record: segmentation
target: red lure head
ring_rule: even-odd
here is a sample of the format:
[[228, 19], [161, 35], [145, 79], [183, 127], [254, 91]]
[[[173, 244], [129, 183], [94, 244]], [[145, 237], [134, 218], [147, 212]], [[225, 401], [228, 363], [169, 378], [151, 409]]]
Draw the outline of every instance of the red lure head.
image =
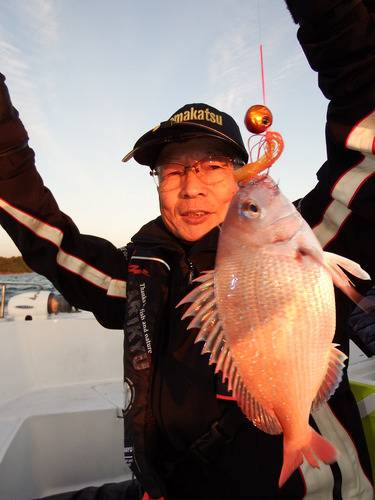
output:
[[251, 133], [256, 134], [260, 134], [264, 132], [271, 126], [273, 121], [273, 117], [271, 112], [266, 106], [262, 105], [253, 105], [246, 111], [244, 122], [246, 127]]

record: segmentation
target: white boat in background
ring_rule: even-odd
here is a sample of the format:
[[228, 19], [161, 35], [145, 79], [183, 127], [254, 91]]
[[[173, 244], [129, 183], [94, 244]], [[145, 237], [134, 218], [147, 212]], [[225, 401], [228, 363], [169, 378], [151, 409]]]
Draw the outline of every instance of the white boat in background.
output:
[[[91, 313], [81, 311], [61, 312], [68, 309], [65, 301], [48, 291], [35, 290], [12, 297], [0, 319], [0, 500], [28, 500], [88, 486], [129, 479], [131, 475], [123, 460], [123, 427], [122, 410], [126, 405], [127, 395], [124, 391], [122, 377], [123, 335], [121, 331], [106, 330], [99, 325]], [[56, 298], [60, 307], [56, 313], [50, 314], [47, 309], [52, 297]], [[6, 288], [2, 285], [2, 305], [5, 301]]]
[[[122, 409], [127, 405], [128, 395], [123, 389], [122, 372], [123, 332], [107, 330], [100, 326], [91, 313], [71, 310], [66, 301], [47, 290], [32, 290], [12, 297], [5, 312], [0, 306], [0, 500], [28, 500], [88, 486], [130, 479], [131, 475], [123, 461], [123, 430]], [[375, 357], [368, 358], [352, 343], [349, 372], [359, 405], [375, 468]], [[5, 285], [2, 291], [2, 304], [5, 303]]]

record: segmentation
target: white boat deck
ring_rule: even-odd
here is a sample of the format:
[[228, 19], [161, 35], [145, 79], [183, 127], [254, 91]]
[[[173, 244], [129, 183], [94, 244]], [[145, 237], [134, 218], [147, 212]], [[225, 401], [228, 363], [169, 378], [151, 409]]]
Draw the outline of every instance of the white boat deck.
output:
[[122, 332], [113, 332], [100, 327], [91, 314], [82, 312], [29, 321], [0, 320], [0, 500], [28, 500], [64, 491], [74, 490], [89, 485], [122, 480], [130, 477], [123, 460], [123, 430], [122, 409], [124, 405], [124, 395], [122, 379]]
[[121, 381], [96, 384], [79, 384], [70, 386], [49, 388], [37, 391], [33, 391], [5, 404], [0, 407], [0, 463], [11, 442], [21, 426], [26, 420], [32, 417], [67, 414], [80, 412], [111, 411], [114, 418], [122, 418], [122, 409], [124, 406], [124, 396], [123, 385]]
[[[80, 312], [47, 317], [35, 318], [31, 321], [0, 319], [0, 500], [29, 500], [61, 492], [79, 489], [86, 486], [121, 481], [130, 478], [130, 471], [124, 466], [123, 453], [123, 427], [122, 410], [126, 396], [123, 391], [122, 376], [123, 332], [106, 330], [99, 325], [91, 314]], [[369, 360], [352, 344], [350, 375], [351, 379], [375, 385], [375, 356]]]

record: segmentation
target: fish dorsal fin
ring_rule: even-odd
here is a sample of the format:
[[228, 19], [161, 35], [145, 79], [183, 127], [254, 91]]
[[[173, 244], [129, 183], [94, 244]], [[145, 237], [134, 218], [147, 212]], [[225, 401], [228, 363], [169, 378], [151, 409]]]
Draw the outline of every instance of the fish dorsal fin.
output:
[[228, 388], [247, 418], [252, 421], [254, 425], [263, 431], [270, 434], [278, 434], [282, 432], [281, 426], [273, 411], [265, 410], [248, 391], [242, 379], [224, 336], [216, 304], [214, 280], [214, 271], [208, 271], [193, 281], [201, 283], [185, 297], [177, 306], [188, 303], [192, 303], [181, 318], [193, 317], [189, 324], [187, 329], [200, 328], [195, 342], [203, 341], [202, 354], [210, 353], [209, 364], [216, 364], [215, 373], [222, 372], [222, 382], [228, 381]]
[[330, 354], [327, 371], [322, 383], [315, 398], [312, 403], [311, 412], [316, 410], [325, 402], [326, 402], [335, 391], [341, 381], [343, 374], [344, 363], [347, 358], [347, 356], [337, 348], [338, 344], [332, 344]]

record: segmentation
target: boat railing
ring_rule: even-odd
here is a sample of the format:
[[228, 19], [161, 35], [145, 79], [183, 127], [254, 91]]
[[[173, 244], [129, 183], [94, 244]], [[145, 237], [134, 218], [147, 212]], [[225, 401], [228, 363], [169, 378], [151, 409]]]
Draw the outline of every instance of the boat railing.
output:
[[0, 319], [4, 318], [6, 294], [7, 286], [18, 287], [38, 288], [36, 289], [41, 290], [43, 289], [42, 285], [28, 282], [20, 282], [4, 281], [0, 281], [1, 294], [0, 309]]

